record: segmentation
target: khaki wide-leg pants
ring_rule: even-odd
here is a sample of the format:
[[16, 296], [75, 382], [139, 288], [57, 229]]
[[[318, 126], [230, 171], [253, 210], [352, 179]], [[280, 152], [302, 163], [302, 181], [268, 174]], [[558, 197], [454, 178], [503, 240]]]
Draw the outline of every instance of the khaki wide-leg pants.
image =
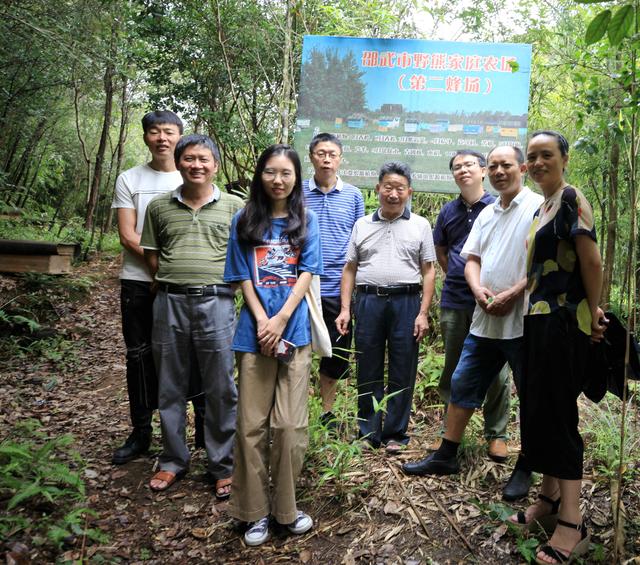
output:
[[[252, 353], [237, 353], [237, 364], [239, 375], [236, 439], [234, 459], [235, 463], [231, 499], [229, 509], [230, 515], [244, 522], [253, 522], [271, 514], [281, 524], [291, 524], [296, 518], [295, 485], [303, 464], [304, 457], [308, 442], [308, 387], [312, 356], [311, 345], [306, 345], [297, 349], [288, 365], [274, 358]], [[273, 483], [273, 492], [269, 495], [269, 477]]]

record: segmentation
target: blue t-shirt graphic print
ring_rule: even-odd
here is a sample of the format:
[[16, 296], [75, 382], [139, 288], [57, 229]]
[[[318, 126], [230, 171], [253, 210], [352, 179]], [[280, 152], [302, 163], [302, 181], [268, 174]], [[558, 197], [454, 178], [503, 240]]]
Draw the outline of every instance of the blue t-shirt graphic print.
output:
[[[251, 280], [256, 293], [268, 317], [271, 317], [278, 313], [286, 301], [301, 272], [308, 272], [314, 274], [322, 274], [322, 258], [319, 229], [317, 217], [313, 211], [307, 209], [307, 230], [304, 243], [300, 249], [291, 246], [283, 232], [287, 225], [287, 218], [274, 218], [271, 223], [271, 232], [264, 243], [256, 246], [247, 245], [238, 241], [237, 228], [237, 221], [241, 211], [233, 219], [227, 251], [224, 278], [225, 282], [238, 282]], [[233, 351], [258, 353], [260, 349], [257, 339], [257, 326], [254, 316], [245, 304], [241, 309], [232, 346]], [[311, 344], [311, 336], [309, 314], [306, 300], [303, 299], [298, 306], [289, 320], [282, 337], [298, 347]]]

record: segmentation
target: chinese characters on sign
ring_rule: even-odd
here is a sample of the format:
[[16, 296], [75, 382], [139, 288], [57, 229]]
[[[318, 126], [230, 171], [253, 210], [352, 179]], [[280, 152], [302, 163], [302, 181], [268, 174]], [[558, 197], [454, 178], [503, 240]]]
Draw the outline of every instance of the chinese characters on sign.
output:
[[[343, 178], [362, 187], [373, 187], [379, 166], [389, 159], [404, 160], [414, 171], [414, 189], [428, 191], [455, 192], [448, 170], [448, 160], [457, 149], [468, 148], [483, 152], [498, 144], [522, 145], [526, 136], [531, 49], [529, 45], [369, 39], [356, 38], [305, 36], [300, 87], [295, 146], [304, 156], [311, 137], [321, 131], [330, 131], [344, 142]], [[312, 170], [308, 163], [306, 173]]]

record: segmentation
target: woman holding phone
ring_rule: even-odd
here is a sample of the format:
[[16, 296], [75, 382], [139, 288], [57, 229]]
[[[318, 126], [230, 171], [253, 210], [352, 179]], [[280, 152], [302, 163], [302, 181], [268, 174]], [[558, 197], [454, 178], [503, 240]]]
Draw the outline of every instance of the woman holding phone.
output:
[[[239, 376], [234, 478], [229, 513], [248, 525], [244, 540], [247, 545], [258, 546], [269, 539], [270, 516], [296, 534], [304, 533], [314, 525], [312, 519], [296, 508], [295, 483], [301, 470], [308, 441], [308, 385], [311, 367], [311, 329], [309, 311], [304, 297], [313, 275], [323, 273], [318, 223], [315, 214], [304, 206], [300, 158], [289, 145], [276, 144], [269, 147], [260, 155], [252, 181], [247, 205], [234, 218], [228, 245], [224, 280], [240, 284], [244, 299], [233, 343]], [[269, 488], [270, 478], [273, 485], [271, 494]]]

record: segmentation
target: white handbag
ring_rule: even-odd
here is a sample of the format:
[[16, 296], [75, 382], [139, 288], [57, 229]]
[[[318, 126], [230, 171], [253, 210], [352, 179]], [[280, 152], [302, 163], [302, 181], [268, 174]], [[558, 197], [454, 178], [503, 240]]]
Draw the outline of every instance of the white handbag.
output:
[[320, 287], [320, 277], [317, 275], [313, 275], [311, 283], [305, 295], [310, 315], [310, 319], [312, 339], [312, 350], [317, 353], [322, 357], [332, 357], [332, 347], [330, 335], [323, 318]]

